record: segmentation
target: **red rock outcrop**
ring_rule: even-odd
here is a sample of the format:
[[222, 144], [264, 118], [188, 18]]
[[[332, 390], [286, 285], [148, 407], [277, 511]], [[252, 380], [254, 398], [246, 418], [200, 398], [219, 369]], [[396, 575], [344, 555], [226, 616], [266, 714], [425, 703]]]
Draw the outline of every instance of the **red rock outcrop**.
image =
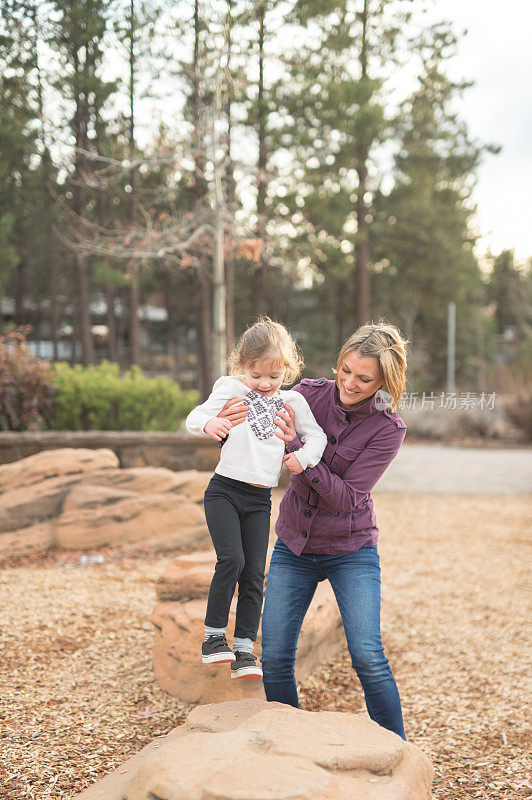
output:
[[429, 760], [417, 747], [371, 721], [366, 715], [334, 712], [307, 712], [284, 705], [257, 700], [248, 700], [196, 707], [190, 714], [185, 724], [150, 744], [112, 773], [79, 795], [78, 800], [233, 800], [337, 800], [342, 797], [360, 800], [430, 800], [434, 770]]
[[104, 546], [131, 543], [197, 546], [209, 540], [201, 503], [204, 489], [211, 475], [193, 470], [177, 473], [167, 469], [146, 467], [120, 470], [117, 456], [110, 450], [90, 450], [67, 448], [43, 452], [0, 467], [0, 558], [45, 551], [55, 547], [66, 549], [91, 549]]

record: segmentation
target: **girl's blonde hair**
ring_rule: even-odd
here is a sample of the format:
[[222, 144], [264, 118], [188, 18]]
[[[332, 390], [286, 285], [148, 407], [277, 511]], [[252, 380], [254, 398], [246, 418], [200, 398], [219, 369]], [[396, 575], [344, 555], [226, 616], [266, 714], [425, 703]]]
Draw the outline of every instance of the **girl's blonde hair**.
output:
[[404, 339], [399, 329], [395, 326], [383, 320], [379, 320], [376, 324], [372, 322], [362, 326], [355, 331], [344, 344], [338, 355], [335, 372], [336, 375], [343, 359], [349, 352], [356, 351], [362, 356], [377, 359], [383, 378], [383, 388], [392, 396], [392, 410], [395, 411], [406, 385], [407, 351], [408, 340]]
[[240, 336], [228, 359], [229, 374], [233, 375], [238, 374], [258, 360], [270, 360], [281, 368], [285, 369], [285, 374], [282, 385], [292, 384], [298, 377], [304, 366], [304, 362], [298, 350], [297, 345], [286, 328], [281, 324], [266, 316], [262, 316]]

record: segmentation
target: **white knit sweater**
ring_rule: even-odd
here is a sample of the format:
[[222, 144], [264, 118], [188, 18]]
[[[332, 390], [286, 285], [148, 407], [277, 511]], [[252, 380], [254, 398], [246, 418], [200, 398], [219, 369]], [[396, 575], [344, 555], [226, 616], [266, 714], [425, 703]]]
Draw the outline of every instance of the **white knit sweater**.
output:
[[209, 398], [191, 411], [186, 420], [186, 429], [194, 435], [205, 435], [204, 428], [207, 422], [218, 414], [228, 400], [240, 396], [249, 408], [246, 420], [232, 428], [221, 450], [220, 460], [215, 470], [218, 474], [241, 481], [269, 487], [277, 487], [285, 450], [285, 443], [273, 433], [278, 429], [273, 420], [277, 413], [285, 404], [289, 404], [295, 413], [295, 426], [297, 434], [303, 445], [295, 454], [303, 469], [315, 466], [320, 460], [327, 441], [326, 436], [316, 421], [305, 398], [299, 392], [292, 390], [281, 390], [272, 397], [266, 397], [248, 387], [244, 381], [244, 376], [230, 376], [217, 379]]

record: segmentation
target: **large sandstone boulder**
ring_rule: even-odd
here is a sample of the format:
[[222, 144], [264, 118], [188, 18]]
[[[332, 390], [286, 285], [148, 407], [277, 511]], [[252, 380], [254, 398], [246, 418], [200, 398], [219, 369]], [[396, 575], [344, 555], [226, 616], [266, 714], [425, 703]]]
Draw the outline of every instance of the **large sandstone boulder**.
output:
[[[156, 595], [158, 600], [163, 602], [170, 601], [183, 601], [201, 598], [206, 598], [214, 570], [215, 556], [213, 552], [200, 551], [180, 556], [170, 563], [156, 582]], [[267, 561], [268, 563], [270, 554], [268, 554]]]
[[183, 544], [194, 546], [208, 540], [203, 512], [199, 506], [178, 495], [154, 492], [147, 494], [129, 494], [104, 487], [93, 487], [88, 498], [86, 487], [80, 485], [69, 495], [69, 510], [65, 510], [55, 521], [54, 545], [66, 549], [91, 549], [111, 544], [134, 543], [151, 544], [164, 542], [167, 546]]
[[309, 712], [259, 700], [249, 700], [196, 707], [184, 725], [150, 744], [112, 773], [78, 796], [79, 800], [220, 800], [338, 800], [342, 798], [357, 800], [430, 800], [433, 771], [430, 761], [418, 748], [376, 724], [364, 715], [334, 712]]
[[54, 543], [54, 532], [53, 523], [50, 519], [45, 521], [19, 529], [4, 532], [0, 530], [0, 563], [5, 560], [13, 556], [19, 556], [34, 553], [43, 553], [52, 548]]
[[75, 475], [54, 475], [29, 485], [19, 485], [13, 484], [13, 488], [4, 490], [0, 494], [0, 531], [3, 533], [11, 531], [23, 530], [30, 526], [52, 519], [60, 514], [70, 490], [77, 485], [80, 479], [80, 474]]
[[104, 485], [137, 493], [164, 492], [174, 492], [194, 502], [202, 502], [206, 486], [212, 475], [210, 472], [199, 472], [195, 470], [186, 470], [175, 472], [169, 469], [159, 467], [141, 468], [136, 467], [108, 472], [95, 471], [84, 476], [82, 482], [84, 486], [105, 484]]
[[35, 485], [42, 481], [59, 476], [78, 476], [84, 473], [116, 468], [119, 464], [118, 458], [111, 450], [105, 449], [96, 450], [64, 448], [56, 450], [42, 452], [14, 462], [0, 466], [0, 490], [1, 494], [14, 488]]
[[67, 448], [54, 451], [46, 451], [0, 467], [0, 559], [36, 552], [43, 552], [53, 547], [68, 549], [85, 549], [127, 543], [197, 546], [210, 540], [200, 502], [211, 474], [191, 470], [178, 473], [162, 468], [144, 468], [120, 469], [117, 457], [111, 450], [90, 450]]
[[[207, 596], [215, 565], [215, 555], [211, 550], [179, 557], [169, 565], [156, 584], [158, 602], [151, 618], [156, 630], [153, 658], [155, 678], [162, 689], [188, 703], [209, 703], [249, 697], [264, 697], [262, 682], [251, 680], [230, 680], [228, 664], [202, 665], [200, 649], [204, 634], [204, 621]], [[331, 659], [341, 645], [341, 620], [336, 601], [329, 582], [319, 584], [303, 624], [298, 645], [296, 668], [297, 680], [305, 679], [319, 664]], [[234, 629], [236, 605], [236, 598], [231, 607], [228, 628], [230, 634]], [[256, 652], [260, 653], [261, 638], [259, 629]], [[271, 551], [266, 559], [269, 565]]]

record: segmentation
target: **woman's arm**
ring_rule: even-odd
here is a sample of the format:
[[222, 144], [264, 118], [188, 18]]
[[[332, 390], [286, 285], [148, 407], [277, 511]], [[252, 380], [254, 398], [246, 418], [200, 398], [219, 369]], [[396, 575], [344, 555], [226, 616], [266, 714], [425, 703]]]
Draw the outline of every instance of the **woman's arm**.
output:
[[[309, 488], [315, 491], [323, 502], [332, 510], [344, 513], [353, 508], [365, 498], [377, 482], [398, 452], [406, 433], [406, 428], [390, 428], [372, 439], [352, 464], [348, 468], [343, 477], [333, 474], [322, 460], [314, 468], [309, 468], [293, 479], [301, 481]], [[297, 445], [297, 437], [288, 446], [289, 451], [293, 452]]]

